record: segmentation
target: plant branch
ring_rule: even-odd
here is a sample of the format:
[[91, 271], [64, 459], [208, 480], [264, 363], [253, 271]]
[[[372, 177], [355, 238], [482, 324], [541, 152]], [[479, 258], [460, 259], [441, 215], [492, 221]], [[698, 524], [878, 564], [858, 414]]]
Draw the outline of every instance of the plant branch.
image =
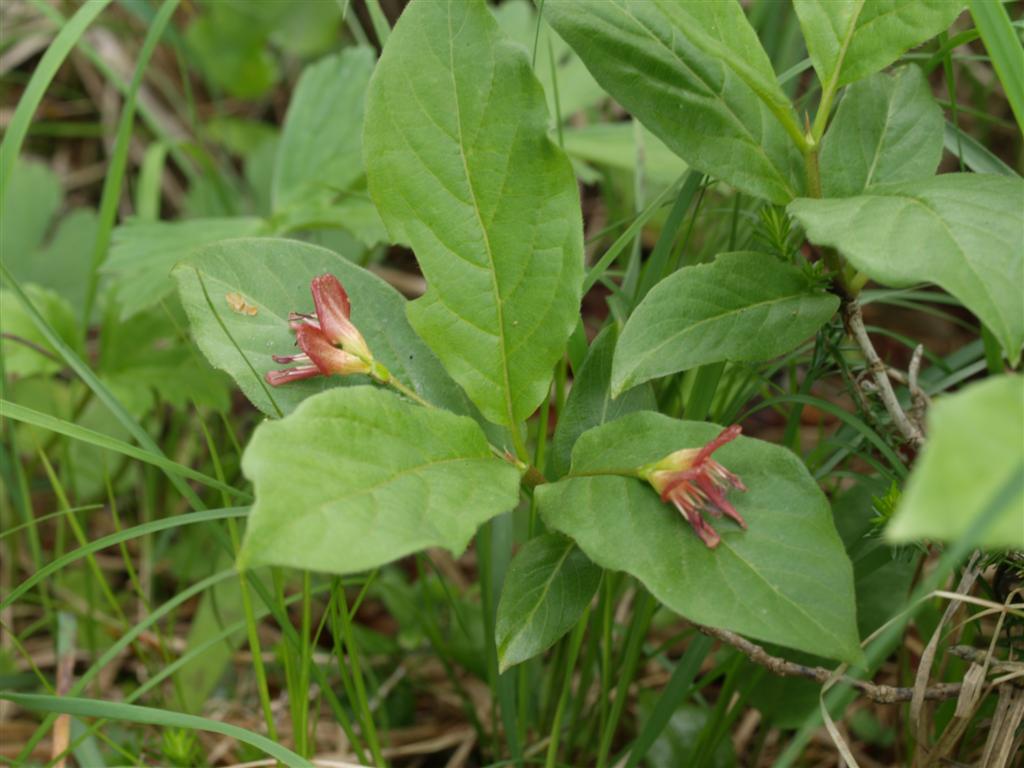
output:
[[[697, 625], [699, 631], [736, 649], [753, 662], [780, 676], [791, 676], [808, 678], [823, 684], [832, 678], [833, 672], [823, 667], [799, 664], [780, 657], [771, 655], [762, 647], [730, 631], [701, 625]], [[914, 694], [914, 688], [880, 685], [844, 676], [843, 680], [853, 686], [870, 699], [878, 703], [896, 703], [910, 701]], [[925, 689], [924, 698], [931, 700], [943, 700], [957, 697], [962, 687], [961, 683], [939, 683]]]
[[[888, 369], [879, 356], [871, 341], [864, 324], [860, 304], [854, 299], [844, 299], [843, 304], [844, 321], [849, 332], [857, 344], [866, 361], [881, 400], [893, 423], [906, 440], [917, 450], [924, 444], [924, 436], [920, 427], [914, 423], [901, 406], [889, 379]], [[913, 378], [916, 384], [917, 372], [915, 367]]]

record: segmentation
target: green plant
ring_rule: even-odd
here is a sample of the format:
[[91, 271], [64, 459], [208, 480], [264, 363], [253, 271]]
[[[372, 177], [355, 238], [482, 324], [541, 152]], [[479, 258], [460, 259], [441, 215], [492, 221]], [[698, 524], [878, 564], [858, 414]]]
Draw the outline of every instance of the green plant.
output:
[[[367, 2], [363, 27], [347, 4], [310, 3], [290, 14], [227, 0], [205, 6], [172, 45], [193, 56], [206, 88], [242, 100], [268, 99], [288, 62], [305, 60], [279, 133], [260, 121], [216, 114], [187, 148], [155, 135], [140, 170], [134, 215], [113, 226], [145, 67], [177, 5], [131, 6], [150, 27], [127, 96], [98, 212], [66, 218], [47, 246], [43, 234], [59, 203], [59, 186], [46, 167], [18, 160], [30, 118], [62, 61], [105, 4], [86, 3], [64, 26], [27, 86], [0, 152], [4, 221], [25, 220], [4, 243], [3, 353], [6, 516], [19, 515], [33, 570], [1, 603], [38, 602], [44, 618], [15, 638], [45, 631], [53, 608], [86, 584], [84, 616], [124, 632], [113, 645], [92, 633], [94, 664], [59, 695], [3, 694], [14, 703], [63, 716], [106, 718], [163, 727], [160, 746], [104, 737], [94, 722], [68, 749], [103, 748], [183, 765], [200, 758], [192, 729], [219, 732], [295, 766], [317, 754], [320, 709], [341, 727], [356, 760], [387, 763], [391, 692], [410, 665], [371, 662], [412, 649], [436, 657], [470, 728], [478, 764], [727, 765], [738, 759], [727, 737], [745, 707], [758, 707], [770, 723], [797, 729], [773, 758], [791, 765], [819, 723], [845, 713], [854, 690], [877, 702], [951, 698], [960, 687], [913, 685], [871, 683], [913, 615], [939, 639], [947, 621], [926, 598], [958, 569], [963, 593], [979, 578], [977, 550], [1023, 550], [1024, 183], [1018, 174], [942, 115], [928, 67], [953, 72], [953, 46], [982, 36], [1015, 111], [1020, 25], [979, 3], [977, 27], [945, 37], [966, 6], [952, 0], [794, 1], [782, 24], [771, 3], [581, 0], [486, 5], [482, 0], [412, 0], [390, 30], [381, 4]], [[240, 645], [247, 643], [264, 736], [198, 714]], [[152, 627], [161, 673], [118, 703], [81, 697], [100, 669]], [[864, 317], [883, 304], [960, 323], [970, 341], [944, 355]], [[987, 657], [1015, 663], [1021, 615], [1011, 589], [986, 603], [998, 615]], [[127, 586], [146, 618], [132, 622], [94, 554], [119, 544]], [[177, 221], [158, 217], [167, 155], [190, 183]], [[153, 603], [153, 546], [196, 576]], [[106, 501], [117, 531], [92, 542], [71, 502]], [[412, 252], [426, 285], [409, 287], [380, 266], [393, 246]], [[171, 649], [164, 620], [201, 594], [184, 653]], [[668, 674], [661, 693], [640, 699], [635, 727], [630, 689], [646, 667]], [[32, 507], [41, 482], [61, 505], [51, 543]], [[601, 116], [606, 92], [633, 120], [574, 127], [568, 115]], [[359, 621], [364, 602], [382, 605], [401, 627], [393, 637]], [[861, 709], [855, 730], [887, 750], [900, 742]], [[586, 206], [596, 198], [622, 220], [596, 232]], [[138, 490], [140, 523], [122, 531], [116, 508]], [[994, 728], [969, 734], [987, 756], [1006, 752]], [[263, 418], [229, 405], [227, 385], [225, 372]], [[906, 346], [905, 371], [886, 361], [880, 338]], [[937, 755], [965, 737], [956, 723], [935, 736]], [[482, 710], [467, 688], [466, 675], [486, 681], [490, 702]], [[272, 701], [274, 688], [288, 692], [287, 734]], [[473, 541], [471, 579], [451, 573]], [[919, 723], [911, 746], [926, 754], [932, 734]], [[73, 231], [93, 246], [88, 260], [67, 243]], [[168, 679], [158, 706], [133, 703]], [[959, 171], [938, 173], [944, 150], [955, 150]], [[936, 567], [917, 579], [930, 548], [942, 553]], [[275, 627], [273, 660], [263, 658], [266, 626]], [[140, 579], [128, 542], [144, 541]], [[830, 733], [847, 762], [857, 760], [834, 727]], [[352, 39], [340, 51], [332, 42], [343, 23]], [[24, 763], [46, 728], [24, 742]], [[765, 731], [748, 764], [764, 760]], [[43, 257], [69, 272], [39, 270]], [[758, 431], [769, 414], [780, 429]]]

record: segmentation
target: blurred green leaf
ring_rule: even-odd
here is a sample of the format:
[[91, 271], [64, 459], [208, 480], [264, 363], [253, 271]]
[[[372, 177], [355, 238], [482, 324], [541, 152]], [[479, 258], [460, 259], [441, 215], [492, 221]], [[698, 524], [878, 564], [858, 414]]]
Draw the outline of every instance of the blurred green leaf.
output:
[[272, 190], [273, 209], [277, 212], [309, 202], [320, 202], [348, 188], [363, 175], [362, 156], [362, 130], [366, 87], [375, 62], [374, 52], [368, 48], [349, 48], [339, 54], [326, 57], [305, 69], [293, 93], [279, 143]]
[[886, 286], [901, 287], [928, 281], [943, 287], [983, 321], [999, 341], [1012, 365], [1019, 361], [1024, 337], [1024, 254], [1020, 212], [1024, 210], [1024, 180], [1002, 176], [960, 173], [946, 174], [919, 181], [875, 186], [859, 196], [841, 199], [798, 199], [788, 206], [813, 243], [837, 248], [855, 267]]
[[[973, 384], [955, 394], [936, 399], [928, 414], [928, 440], [911, 474], [896, 515], [886, 530], [888, 540], [898, 542], [928, 539], [951, 542], [965, 535], [992, 500], [992, 494], [1014, 476], [1024, 473], [1024, 376], [1004, 375]], [[978, 544], [990, 549], [1024, 549], [1024, 494], [1019, 494], [1009, 501]]]
[[[637, 144], [635, 127], [629, 122], [599, 123], [577, 128], [567, 128], [563, 130], [564, 149], [570, 157], [600, 166], [633, 173], [637, 163]], [[687, 165], [659, 139], [643, 128], [644, 174], [648, 180], [670, 186], [686, 171]]]
[[626, 571], [641, 581], [660, 602], [690, 620], [853, 663], [861, 658], [856, 622], [853, 571], [834, 527], [827, 501], [800, 460], [785, 448], [743, 437], [721, 448], [714, 457], [742, 478], [749, 491], [732, 493], [730, 500], [750, 526], [745, 532], [729, 521], [716, 524], [722, 540], [716, 549], [706, 547], [672, 505], [663, 502], [648, 484], [626, 475], [679, 449], [700, 447], [722, 429], [714, 424], [674, 420], [659, 413], [635, 413], [584, 433], [574, 449], [571, 473], [567, 479], [536, 488], [539, 508], [548, 526], [573, 538], [590, 559], [605, 569]]
[[[0, 288], [0, 323], [4, 336], [0, 343], [4, 359], [6, 373], [24, 377], [56, 373], [64, 369], [65, 365], [59, 354], [40, 331], [14, 294], [6, 289]], [[37, 285], [26, 285], [25, 291], [40, 313], [64, 342], [76, 350], [81, 350], [81, 335], [76, 317], [67, 300], [55, 292]]]
[[[651, 744], [643, 763], [648, 768], [677, 768], [694, 764], [701, 734], [710, 721], [710, 709], [685, 702], [672, 715], [664, 730]], [[729, 739], [722, 739], [709, 759], [701, 764], [711, 768], [731, 768], [736, 765], [735, 755]], [[645, 707], [640, 708], [641, 719], [645, 716]]]
[[111, 275], [116, 283], [122, 319], [126, 319], [155, 304], [174, 290], [174, 285], [170, 277], [172, 268], [201, 246], [227, 239], [244, 237], [262, 233], [268, 227], [262, 219], [251, 217], [214, 218], [168, 222], [131, 219], [114, 230], [110, 255], [102, 270]]
[[[582, 110], [596, 106], [609, 97], [594, 79], [582, 61], [562, 39], [545, 22], [537, 36], [537, 14], [529, 0], [506, 0], [492, 10], [504, 33], [532, 54], [536, 40], [537, 51], [534, 71], [544, 90], [550, 116], [553, 122], [559, 114], [563, 122]], [[555, 63], [553, 77], [551, 62], [552, 55]], [[557, 83], [557, 105], [555, 97]]]
[[25, 271], [31, 268], [34, 255], [42, 245], [53, 218], [61, 206], [63, 194], [59, 180], [50, 168], [42, 163], [19, 158], [13, 168], [3, 200], [2, 217], [3, 225], [0, 229], [0, 251], [8, 268], [21, 280], [26, 281]]
[[414, 405], [392, 393], [372, 387], [353, 387], [326, 392], [309, 398], [288, 418], [264, 422], [256, 431], [243, 457], [243, 472], [255, 483], [256, 497], [240, 558], [245, 565], [272, 564], [343, 574], [367, 570], [431, 546], [440, 546], [460, 555], [481, 523], [517, 505], [519, 478], [516, 468], [492, 454], [483, 432], [472, 419], [441, 410]]
[[[206, 4], [203, 13], [190, 24], [185, 35], [186, 43], [208, 80], [229, 95], [243, 99], [254, 99], [265, 95], [280, 78], [280, 68], [266, 44], [266, 30], [255, 24], [234, 3], [218, 1]], [[272, 3], [253, 3], [249, 5], [276, 5]]]

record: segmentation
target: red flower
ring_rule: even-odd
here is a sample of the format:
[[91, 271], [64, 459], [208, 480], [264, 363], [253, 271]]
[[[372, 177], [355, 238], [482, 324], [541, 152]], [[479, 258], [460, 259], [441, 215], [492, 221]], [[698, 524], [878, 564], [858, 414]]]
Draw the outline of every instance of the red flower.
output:
[[660, 494], [662, 501], [671, 501], [683, 515], [703, 542], [710, 548], [716, 547], [721, 538], [700, 514], [706, 508], [714, 517], [728, 516], [746, 530], [747, 525], [742, 517], [724, 496], [731, 487], [747, 491], [740, 478], [710, 457], [721, 446], [739, 436], [742, 428], [737, 424], [725, 429], [714, 439], [701, 448], [684, 449], [673, 453], [661, 460], [640, 470], [640, 474]]
[[291, 313], [289, 320], [302, 353], [284, 356], [273, 355], [273, 359], [279, 363], [304, 363], [297, 367], [268, 372], [265, 379], [274, 386], [323, 375], [346, 375], [358, 373], [375, 374], [378, 368], [363, 337], [350, 320], [350, 304], [345, 290], [336, 277], [327, 274], [315, 277], [310, 286], [317, 314]]

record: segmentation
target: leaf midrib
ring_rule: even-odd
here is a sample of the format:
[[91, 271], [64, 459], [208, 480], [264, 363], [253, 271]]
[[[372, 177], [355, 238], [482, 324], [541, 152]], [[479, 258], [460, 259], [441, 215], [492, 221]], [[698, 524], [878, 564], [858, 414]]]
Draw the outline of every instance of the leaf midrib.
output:
[[532, 622], [534, 616], [545, 598], [550, 591], [551, 587], [565, 562], [571, 554], [575, 545], [570, 540], [564, 544], [564, 552], [559, 558], [549, 577], [545, 580], [541, 593], [535, 601], [524, 619], [519, 624], [519, 630], [515, 632], [503, 643], [499, 649], [500, 654], [504, 655], [513, 642], [524, 635], [527, 628]]
[[452, 5], [450, 1], [447, 8], [448, 18], [448, 32], [449, 68], [454, 96], [456, 123], [458, 131], [458, 148], [474, 213], [482, 234], [486, 254], [490, 267], [489, 272], [497, 317], [498, 333], [501, 354], [500, 359], [504, 389], [503, 396], [509, 428], [515, 430], [515, 417], [512, 400], [512, 393], [508, 360], [509, 353], [507, 344], [503, 300], [497, 280], [496, 265], [488, 231], [483, 221], [465, 150], [462, 113], [454, 60], [454, 33], [452, 27]]

